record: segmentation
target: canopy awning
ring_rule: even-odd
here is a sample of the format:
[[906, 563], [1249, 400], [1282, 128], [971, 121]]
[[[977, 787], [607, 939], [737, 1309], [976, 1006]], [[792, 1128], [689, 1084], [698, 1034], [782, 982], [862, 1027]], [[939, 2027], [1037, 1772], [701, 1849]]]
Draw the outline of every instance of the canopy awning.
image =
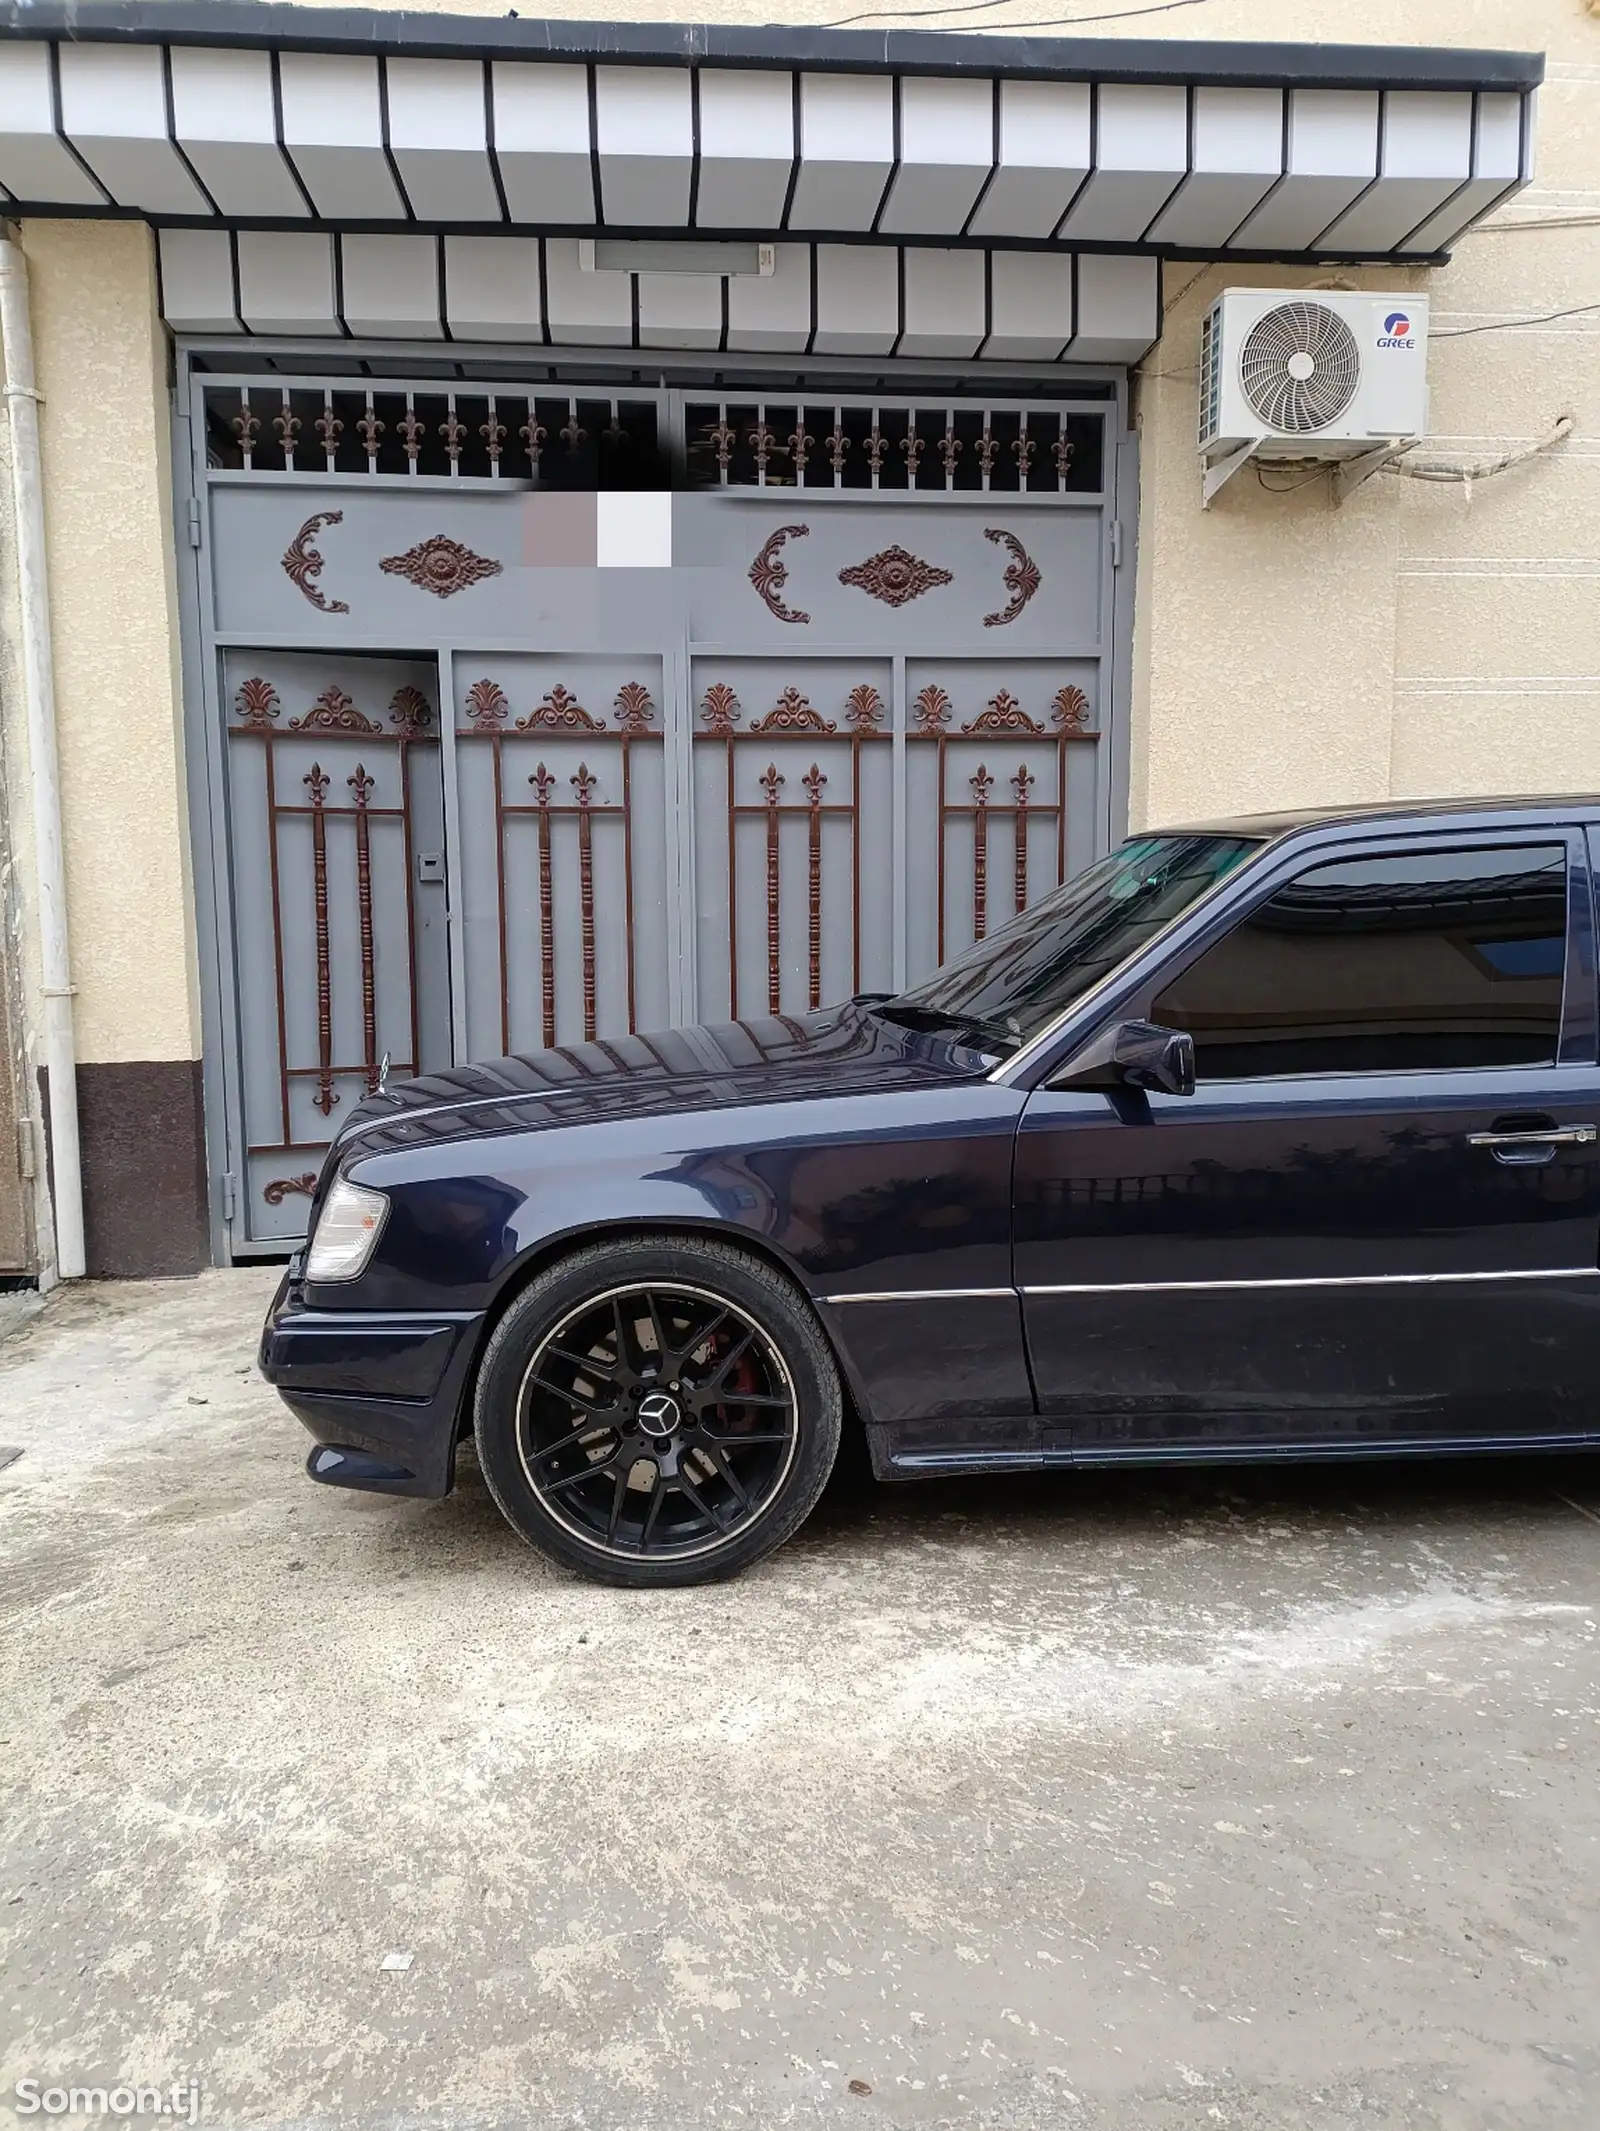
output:
[[16, 213], [132, 213], [169, 226], [594, 234], [731, 238], [1217, 258], [1416, 261], [1435, 257], [1529, 176], [1539, 55], [1380, 46], [1234, 44], [578, 23], [191, 0], [9, 0], [0, 10], [0, 182]]

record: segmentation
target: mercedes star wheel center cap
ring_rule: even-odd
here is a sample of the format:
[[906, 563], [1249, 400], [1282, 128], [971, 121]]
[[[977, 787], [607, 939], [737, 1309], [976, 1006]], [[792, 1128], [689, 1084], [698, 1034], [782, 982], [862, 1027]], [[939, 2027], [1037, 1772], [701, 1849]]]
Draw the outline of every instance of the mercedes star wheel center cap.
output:
[[645, 1434], [658, 1439], [663, 1439], [672, 1435], [680, 1424], [681, 1412], [678, 1400], [669, 1394], [657, 1391], [649, 1394], [641, 1401], [638, 1411], [639, 1423]]

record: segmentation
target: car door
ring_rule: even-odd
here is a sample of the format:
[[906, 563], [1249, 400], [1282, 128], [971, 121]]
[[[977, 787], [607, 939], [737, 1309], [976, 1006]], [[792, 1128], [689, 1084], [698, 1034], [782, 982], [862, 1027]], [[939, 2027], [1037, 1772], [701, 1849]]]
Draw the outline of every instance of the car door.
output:
[[1539, 823], [1513, 832], [1382, 836], [1305, 853], [1265, 872], [1253, 900], [1118, 1010], [1192, 1033], [1198, 1085], [1191, 1096], [1037, 1088], [1024, 1112], [1015, 1164], [1015, 1267], [1048, 1449], [1084, 1459], [1544, 1438], [1600, 1429], [1600, 1080], [1596, 1067], [1594, 916], [1583, 832]]

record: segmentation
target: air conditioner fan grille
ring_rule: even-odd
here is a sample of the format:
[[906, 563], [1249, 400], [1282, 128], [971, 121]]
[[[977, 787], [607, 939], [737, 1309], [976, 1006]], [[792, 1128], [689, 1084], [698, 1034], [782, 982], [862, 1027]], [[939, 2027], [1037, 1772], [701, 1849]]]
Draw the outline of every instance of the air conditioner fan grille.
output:
[[1247, 334], [1240, 352], [1240, 385], [1250, 405], [1266, 426], [1283, 434], [1312, 434], [1330, 425], [1349, 407], [1360, 383], [1360, 357], [1356, 339], [1346, 321], [1327, 306], [1312, 302], [1290, 302], [1278, 306], [1260, 318]]

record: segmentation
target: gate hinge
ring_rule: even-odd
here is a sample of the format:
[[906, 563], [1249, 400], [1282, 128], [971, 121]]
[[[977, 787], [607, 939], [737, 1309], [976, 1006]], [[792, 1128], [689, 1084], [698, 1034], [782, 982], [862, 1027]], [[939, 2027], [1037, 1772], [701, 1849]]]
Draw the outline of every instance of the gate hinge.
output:
[[1120, 569], [1123, 561], [1122, 521], [1114, 518], [1109, 523], [1109, 533], [1111, 566], [1113, 570]]
[[232, 1172], [223, 1174], [218, 1178], [221, 1193], [222, 1219], [230, 1222], [234, 1219], [237, 1205], [235, 1176]]
[[196, 550], [202, 546], [202, 516], [200, 500], [196, 497], [189, 497], [187, 504], [189, 545]]
[[17, 1160], [18, 1174], [23, 1181], [33, 1181], [36, 1176], [36, 1120], [31, 1117], [23, 1117], [17, 1123]]

